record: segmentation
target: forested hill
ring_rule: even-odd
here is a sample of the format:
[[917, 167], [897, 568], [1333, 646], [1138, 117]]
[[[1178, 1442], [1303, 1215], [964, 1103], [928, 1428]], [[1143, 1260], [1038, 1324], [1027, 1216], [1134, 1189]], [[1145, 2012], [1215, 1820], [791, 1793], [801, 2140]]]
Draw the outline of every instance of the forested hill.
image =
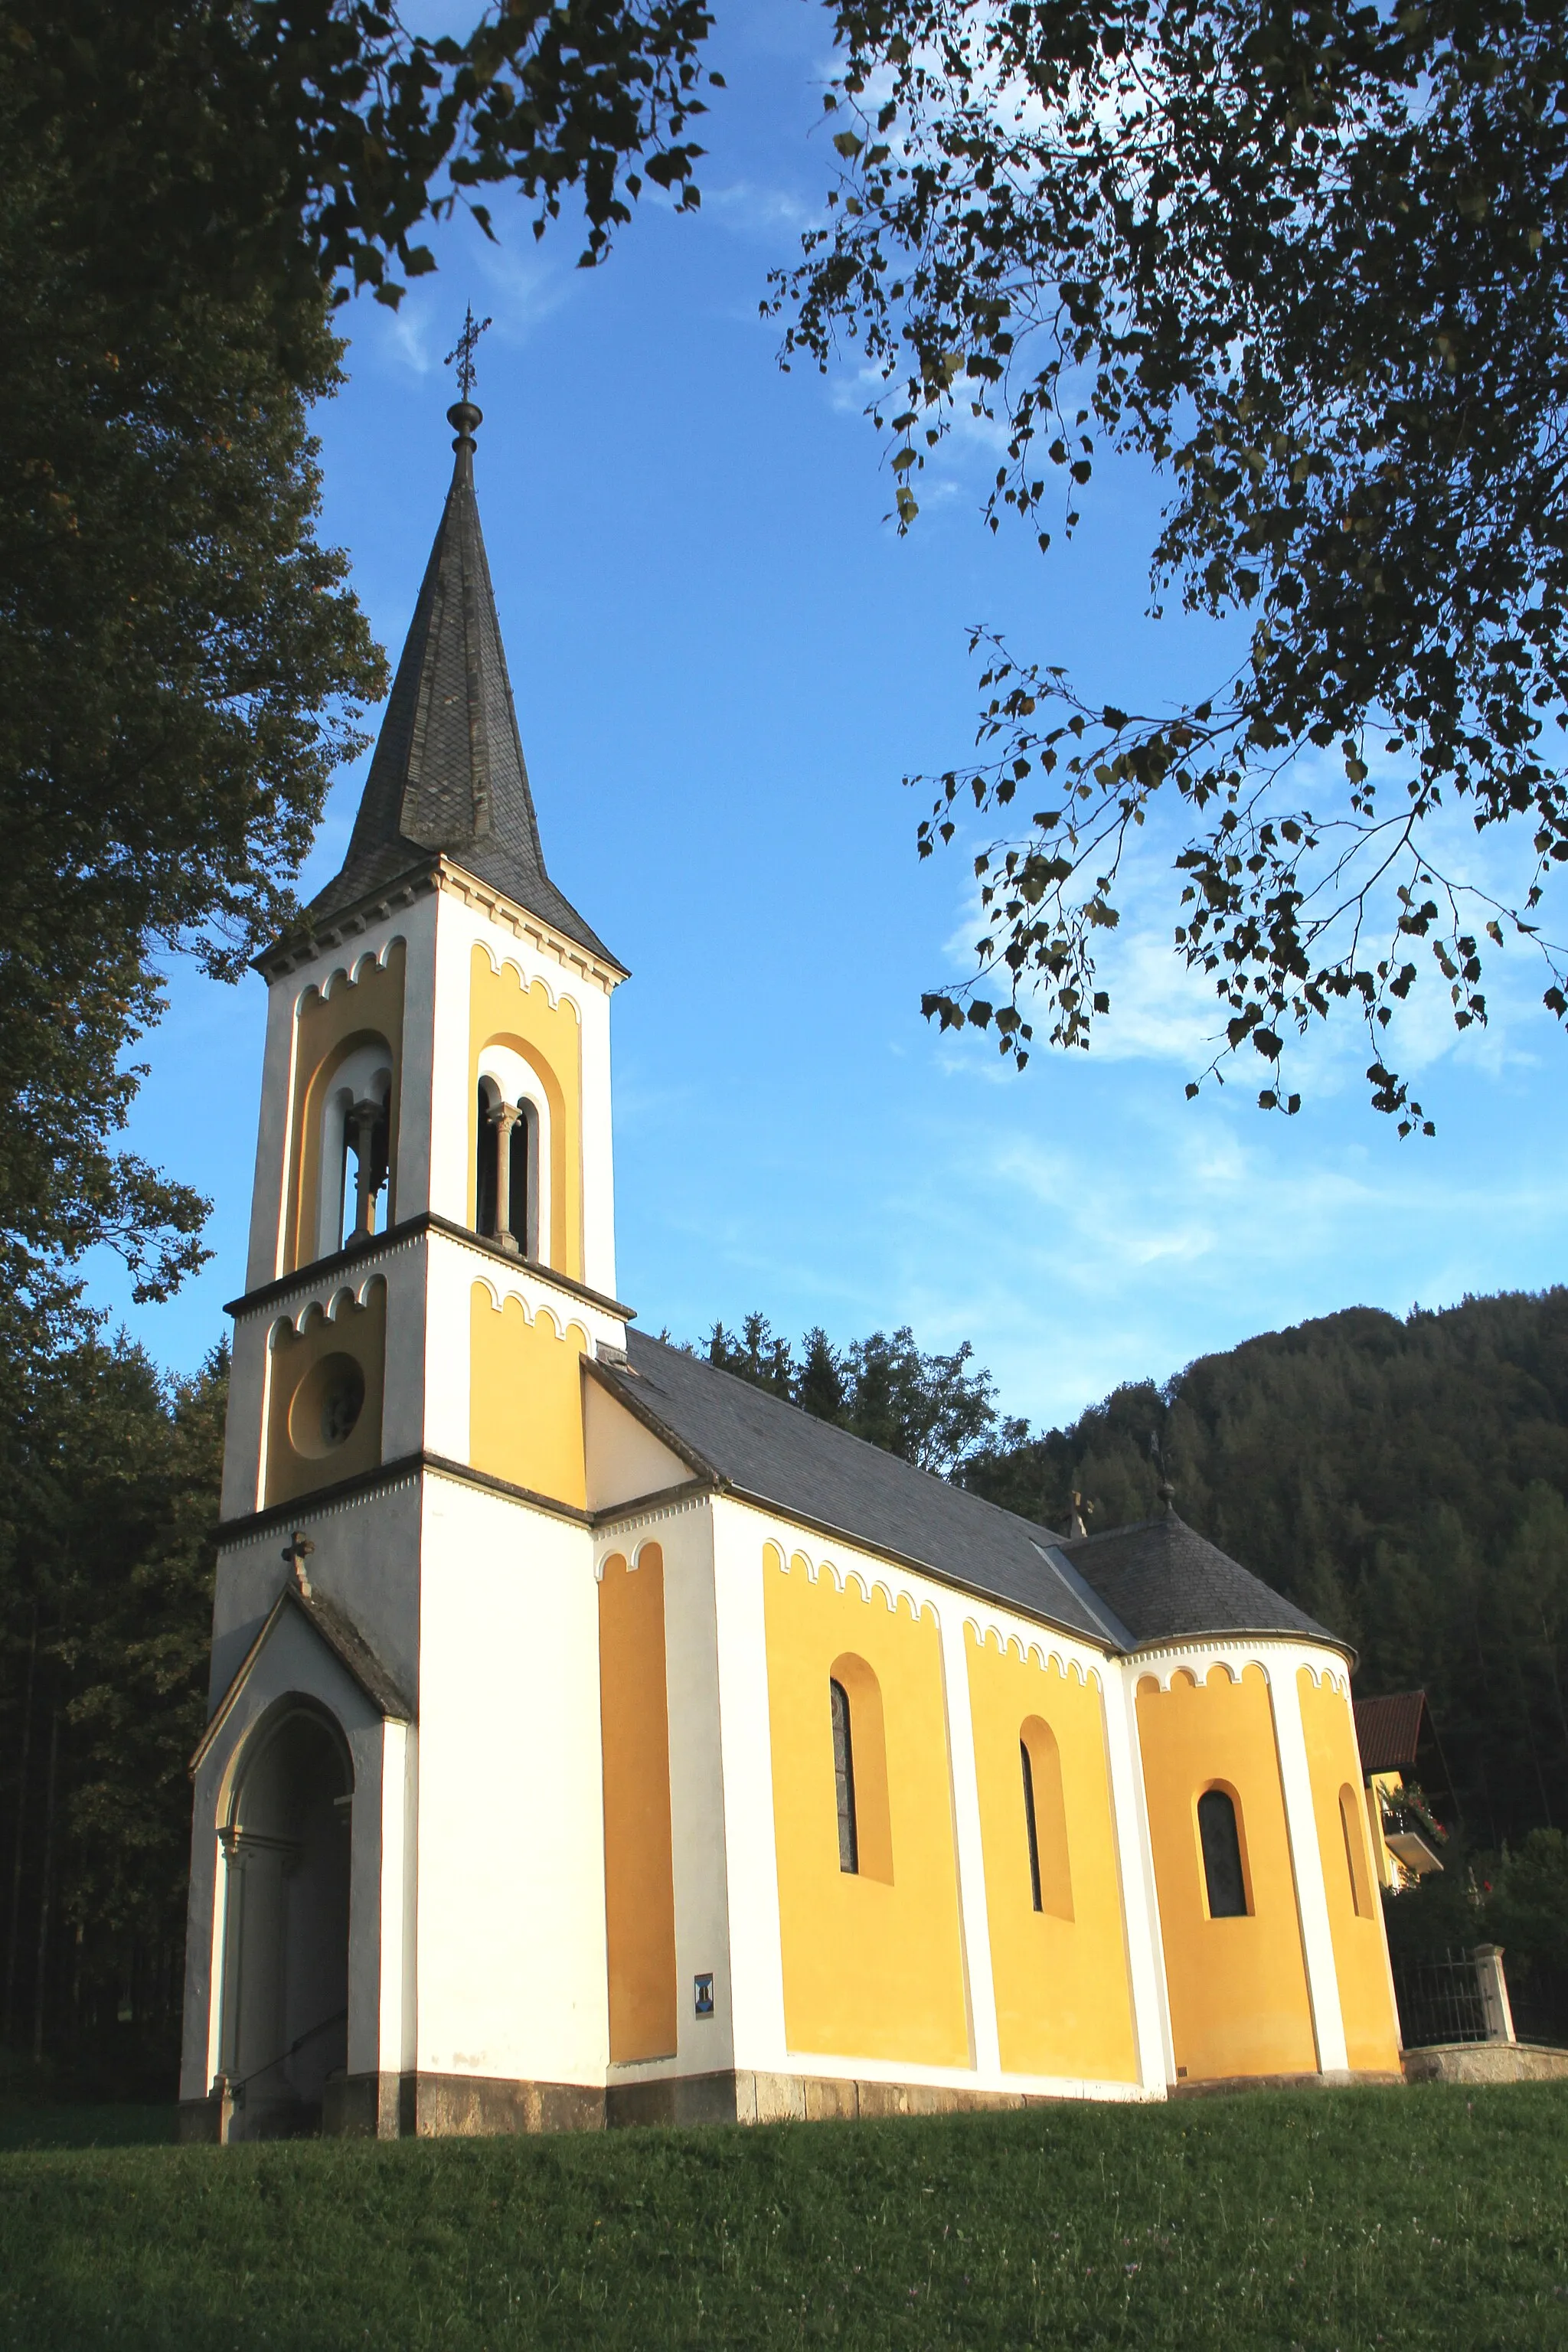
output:
[[1162, 1389], [1150, 1382], [1122, 1387], [1066, 1430], [991, 1443], [958, 1466], [964, 1486], [1032, 1518], [1065, 1528], [1079, 1491], [1091, 1532], [1148, 1516], [1157, 1507], [1149, 1436], [1159, 1434], [1182, 1517], [1358, 1648], [1357, 1696], [1423, 1685], [1427, 1689], [1470, 1840], [1489, 1848], [1539, 1825], [1568, 1825], [1568, 1289], [1468, 1299], [1458, 1307], [1397, 1318], [1356, 1307], [1199, 1359]]

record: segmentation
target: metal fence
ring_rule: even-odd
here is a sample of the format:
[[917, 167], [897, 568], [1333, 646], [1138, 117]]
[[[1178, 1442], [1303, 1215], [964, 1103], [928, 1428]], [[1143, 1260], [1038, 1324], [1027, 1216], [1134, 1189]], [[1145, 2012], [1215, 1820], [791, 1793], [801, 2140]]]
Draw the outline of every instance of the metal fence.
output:
[[1403, 2043], [1408, 2049], [1461, 2042], [1485, 2042], [1489, 2037], [1487, 2011], [1475, 1961], [1469, 1955], [1449, 1952], [1443, 1958], [1421, 1961], [1395, 1960], [1393, 1969]]

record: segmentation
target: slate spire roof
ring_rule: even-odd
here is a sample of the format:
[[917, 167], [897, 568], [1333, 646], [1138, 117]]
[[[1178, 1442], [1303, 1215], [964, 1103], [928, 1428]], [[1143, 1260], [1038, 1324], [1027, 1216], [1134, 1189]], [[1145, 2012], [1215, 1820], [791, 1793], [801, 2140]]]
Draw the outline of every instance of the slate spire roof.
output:
[[474, 486], [475, 432], [482, 413], [462, 400], [447, 412], [458, 434], [452, 479], [386, 709], [343, 867], [310, 907], [318, 923], [441, 853], [594, 953], [622, 968], [547, 875], [514, 709]]

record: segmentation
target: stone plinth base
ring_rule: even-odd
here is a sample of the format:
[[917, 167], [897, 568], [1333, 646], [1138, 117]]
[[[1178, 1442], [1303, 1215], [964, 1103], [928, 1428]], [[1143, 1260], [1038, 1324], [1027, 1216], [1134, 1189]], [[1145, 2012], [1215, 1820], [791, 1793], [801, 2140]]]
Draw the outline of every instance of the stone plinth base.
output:
[[1437, 2082], [1477, 2084], [1568, 2079], [1568, 2050], [1521, 2043], [1494, 2042], [1449, 2043], [1408, 2051], [1404, 2057], [1405, 2078], [1413, 2083]]
[[1322, 2072], [1181, 2080], [1170, 2087], [1169, 2095], [1176, 2100], [1258, 2091], [1356, 2088], [1382, 2088], [1401, 2086], [1406, 2076], [1396, 2072], [1336, 2070]]
[[894, 2116], [926, 2116], [968, 2111], [1016, 2109], [1036, 2102], [1020, 2094], [741, 2071], [728, 2071], [701, 2075], [610, 2084], [606, 2098], [607, 2120], [612, 2127], [717, 2123], [847, 2120]]

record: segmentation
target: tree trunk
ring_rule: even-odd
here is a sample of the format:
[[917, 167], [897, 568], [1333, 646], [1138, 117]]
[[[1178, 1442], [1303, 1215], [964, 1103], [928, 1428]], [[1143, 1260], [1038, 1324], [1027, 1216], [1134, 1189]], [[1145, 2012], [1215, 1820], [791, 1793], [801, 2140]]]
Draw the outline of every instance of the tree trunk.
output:
[[44, 1852], [38, 1919], [38, 1933], [33, 2024], [33, 2057], [36, 2064], [42, 2064], [44, 2039], [58, 1776], [59, 1716], [58, 1708], [51, 1714], [49, 1756], [47, 1788]]
[[15, 2020], [15, 1994], [20, 1937], [21, 1906], [27, 1783], [37, 1643], [38, 1610], [35, 1600], [23, 1708], [22, 1735], [18, 1777], [11, 1897], [3, 2012], [0, 2016], [0, 2045], [10, 2044]]

